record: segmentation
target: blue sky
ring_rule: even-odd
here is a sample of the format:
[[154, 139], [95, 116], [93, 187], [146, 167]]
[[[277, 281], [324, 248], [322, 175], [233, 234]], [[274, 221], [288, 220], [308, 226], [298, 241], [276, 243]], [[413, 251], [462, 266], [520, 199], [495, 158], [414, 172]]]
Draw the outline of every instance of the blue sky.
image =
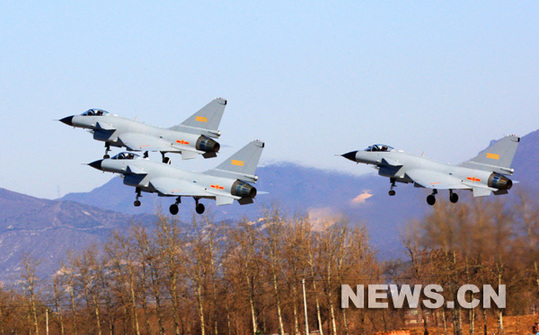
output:
[[104, 144], [92, 140], [90, 134], [52, 120], [97, 107], [153, 125], [166, 126], [177, 124], [215, 97], [225, 97], [229, 101], [221, 127], [221, 143], [228, 145], [217, 159], [186, 161], [172, 155], [174, 165], [190, 170], [206, 170], [254, 138], [266, 141], [263, 164], [284, 161], [359, 174], [373, 172], [371, 168], [359, 166], [333, 154], [348, 152], [379, 142], [446, 162], [456, 163], [473, 156], [491, 141], [511, 133], [524, 135], [539, 128], [539, 2], [344, 2], [296, 1], [246, 2], [175, 1], [145, 2], [46, 2], [4, 1], [0, 7], [0, 138], [4, 146], [0, 152], [0, 187], [48, 199], [70, 192], [90, 191], [113, 177], [81, 164], [101, 158]]

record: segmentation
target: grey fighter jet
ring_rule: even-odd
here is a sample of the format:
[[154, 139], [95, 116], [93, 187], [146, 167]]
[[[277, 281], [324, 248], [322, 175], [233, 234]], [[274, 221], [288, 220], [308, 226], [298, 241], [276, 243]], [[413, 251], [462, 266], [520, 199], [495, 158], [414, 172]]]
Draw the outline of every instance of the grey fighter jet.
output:
[[206, 207], [198, 201], [204, 198], [215, 199], [217, 206], [231, 204], [236, 200], [242, 205], [253, 203], [258, 190], [248, 183], [256, 183], [258, 177], [254, 174], [264, 147], [264, 142], [258, 141], [252, 141], [214, 169], [199, 173], [184, 171], [171, 165], [154, 162], [133, 153], [123, 152], [109, 159], [98, 160], [88, 164], [94, 168], [104, 171], [122, 174], [124, 178], [124, 184], [136, 187], [136, 199], [133, 205], [140, 206], [141, 191], [148, 192], [156, 192], [160, 196], [176, 197], [175, 203], [170, 206], [170, 213], [174, 215], [178, 213], [178, 205], [183, 197], [193, 197], [196, 203], [196, 212], [201, 215]]
[[74, 115], [63, 118], [59, 121], [74, 127], [90, 129], [95, 140], [104, 141], [106, 147], [104, 158], [111, 158], [108, 154], [111, 146], [124, 147], [131, 151], [144, 151], [146, 157], [148, 151], [157, 151], [161, 152], [164, 163], [169, 163], [170, 159], [164, 153], [181, 153], [183, 160], [196, 158], [199, 154], [206, 158], [215, 157], [220, 148], [220, 144], [211, 138], [218, 138], [221, 134], [218, 129], [227, 101], [219, 97], [209, 103], [182, 123], [167, 129], [152, 126], [133, 120], [117, 116], [100, 109], [90, 109], [80, 115]]
[[415, 187], [420, 187], [432, 189], [432, 193], [427, 198], [428, 205], [434, 205], [436, 201], [435, 195], [441, 190], [449, 190], [450, 201], [455, 204], [458, 200], [457, 190], [472, 190], [474, 197], [489, 196], [492, 192], [496, 195], [507, 194], [512, 185], [512, 181], [504, 175], [511, 175], [515, 171], [510, 167], [518, 145], [520, 138], [514, 135], [503, 138], [490, 146], [473, 159], [457, 165], [444, 164], [419, 156], [409, 154], [386, 145], [378, 144], [373, 145], [362, 151], [354, 151], [341, 155], [344, 157], [355, 162], [374, 165], [378, 170], [379, 175], [390, 178], [391, 185], [389, 195], [395, 195], [395, 182], [408, 183], [413, 183]]

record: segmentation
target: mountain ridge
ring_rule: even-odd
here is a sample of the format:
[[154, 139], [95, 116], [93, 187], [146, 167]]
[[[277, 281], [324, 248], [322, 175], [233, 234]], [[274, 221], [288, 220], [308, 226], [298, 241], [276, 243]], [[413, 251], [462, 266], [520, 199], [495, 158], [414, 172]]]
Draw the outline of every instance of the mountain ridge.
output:
[[39, 275], [44, 276], [50, 275], [68, 251], [85, 248], [92, 243], [102, 241], [115, 229], [120, 229], [132, 221], [149, 224], [155, 220], [155, 216], [146, 214], [132, 215], [106, 210], [76, 202], [41, 199], [0, 188], [0, 252], [3, 256], [0, 260], [0, 281], [12, 282], [18, 278], [18, 271], [23, 255], [28, 255], [41, 260]]

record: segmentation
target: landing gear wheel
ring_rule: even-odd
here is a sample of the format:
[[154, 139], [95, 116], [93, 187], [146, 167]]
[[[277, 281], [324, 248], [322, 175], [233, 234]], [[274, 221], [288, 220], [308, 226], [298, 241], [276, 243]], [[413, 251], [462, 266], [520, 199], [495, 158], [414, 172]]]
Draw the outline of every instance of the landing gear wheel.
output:
[[141, 202], [139, 200], [135, 200], [137, 201], [134, 201], [134, 206], [137, 207], [141, 206]]
[[397, 193], [393, 190], [391, 190], [387, 193], [391, 196], [393, 196]]
[[103, 156], [103, 159], [106, 159], [110, 158], [110, 155], [106, 154]]
[[432, 195], [429, 195], [426, 199], [427, 203], [432, 206], [433, 205], [435, 204], [436, 200], [435, 196], [431, 194]]
[[450, 196], [450, 201], [453, 203], [457, 203], [459, 198], [457, 194], [455, 193], [451, 193]]
[[203, 214], [205, 210], [205, 206], [204, 205], [199, 203], [199, 204], [196, 205], [195, 209], [198, 215], [199, 214]]
[[179, 208], [177, 204], [172, 204], [169, 209], [169, 210], [172, 215], [176, 215], [179, 211]]

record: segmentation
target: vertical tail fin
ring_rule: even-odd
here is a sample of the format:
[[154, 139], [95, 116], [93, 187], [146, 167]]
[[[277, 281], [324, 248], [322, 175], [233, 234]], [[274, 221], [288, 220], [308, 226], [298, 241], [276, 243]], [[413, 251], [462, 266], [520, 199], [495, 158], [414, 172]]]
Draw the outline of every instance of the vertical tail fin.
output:
[[514, 170], [510, 167], [518, 146], [520, 138], [514, 135], [510, 135], [503, 138], [490, 145], [489, 147], [481, 152], [474, 158], [459, 165], [462, 166], [477, 169], [496, 172], [502, 174], [507, 174], [511, 175]]
[[215, 138], [220, 136], [218, 129], [220, 123], [223, 115], [227, 100], [220, 98], [216, 98], [191, 116], [179, 125], [174, 126], [170, 128], [171, 130], [180, 131], [191, 133], [195, 133]]
[[205, 174], [222, 177], [237, 179], [248, 182], [256, 182], [258, 178], [255, 174], [255, 171], [259, 162], [265, 143], [257, 140], [249, 143], [214, 169], [206, 171]]

